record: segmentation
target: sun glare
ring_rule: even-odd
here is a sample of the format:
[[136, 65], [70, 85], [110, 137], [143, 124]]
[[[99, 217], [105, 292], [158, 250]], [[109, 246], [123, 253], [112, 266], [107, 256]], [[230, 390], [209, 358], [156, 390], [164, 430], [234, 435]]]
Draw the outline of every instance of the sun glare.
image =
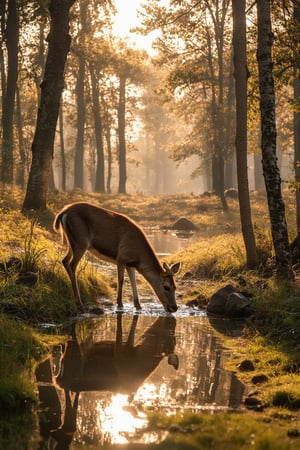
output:
[[145, 427], [147, 423], [146, 416], [142, 417], [136, 417], [130, 412], [124, 409], [129, 406], [128, 401], [128, 395], [120, 394], [116, 394], [111, 398], [111, 402], [101, 413], [105, 418], [102, 425], [102, 433], [111, 435], [111, 444], [124, 444], [128, 442], [128, 437], [134, 434], [139, 429]]
[[136, 33], [132, 33], [130, 30], [139, 25], [139, 19], [137, 16], [137, 12], [143, 0], [131, 0], [127, 1], [121, 0], [116, 0], [115, 3], [118, 13], [115, 15], [114, 20], [113, 31], [115, 35], [121, 38], [126, 38], [137, 48], [146, 50], [149, 54], [153, 54], [152, 43], [155, 38], [158, 34], [157, 32], [153, 32], [146, 36], [141, 35]]

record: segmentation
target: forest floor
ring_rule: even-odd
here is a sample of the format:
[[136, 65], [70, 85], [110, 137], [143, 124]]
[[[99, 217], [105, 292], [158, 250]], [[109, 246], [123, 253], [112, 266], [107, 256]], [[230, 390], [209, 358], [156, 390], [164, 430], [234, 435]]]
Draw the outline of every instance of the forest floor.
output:
[[[266, 198], [263, 192], [251, 192], [252, 217], [261, 265], [255, 270], [247, 271], [239, 217], [238, 200], [229, 199], [229, 212], [223, 212], [218, 198], [184, 195], [146, 197], [125, 195], [119, 196], [96, 194], [84, 195], [79, 192], [49, 194], [49, 210], [34, 219], [20, 214], [23, 193], [15, 189], [0, 192], [1, 229], [0, 278], [0, 399], [2, 413], [0, 417], [0, 448], [22, 448], [35, 424], [36, 395], [33, 380], [33, 370], [36, 364], [47, 355], [52, 344], [62, 340], [59, 331], [53, 335], [42, 334], [38, 331], [40, 323], [62, 323], [76, 312], [69, 285], [61, 261], [64, 250], [60, 237], [52, 231], [53, 216], [63, 206], [74, 201], [87, 201], [126, 214], [139, 223], [146, 230], [152, 227], [167, 229], [182, 215], [192, 221], [198, 228], [199, 241], [165, 259], [169, 262], [182, 261], [182, 269], [178, 281], [184, 302], [207, 298], [219, 288], [228, 283], [243, 287], [249, 294], [255, 312], [251, 325], [252, 332], [236, 339], [228, 338], [225, 343], [235, 356], [229, 363], [229, 370], [237, 371], [237, 365], [245, 359], [255, 361], [255, 371], [240, 372], [239, 377], [246, 383], [253, 386], [254, 397], [260, 402], [251, 410], [245, 410], [245, 414], [187, 415], [171, 419], [157, 415], [152, 417], [152, 426], [173, 429], [165, 442], [155, 446], [144, 446], [140, 448], [191, 449], [266, 449], [279, 450], [300, 448], [300, 289], [297, 272], [295, 283], [279, 283], [273, 276], [274, 262]], [[83, 261], [79, 274], [81, 291], [87, 302], [93, 304], [95, 296], [112, 298], [117, 283], [111, 273], [99, 274]], [[295, 215], [294, 194], [284, 190], [288, 228], [291, 241], [295, 233]], [[20, 273], [26, 271], [37, 276], [33, 286], [20, 280]], [[263, 375], [264, 382], [258, 385], [251, 382], [256, 375]], [[190, 282], [185, 282], [184, 277], [188, 272]], [[16, 435], [21, 442], [16, 446]], [[174, 419], [178, 425], [174, 429]]]

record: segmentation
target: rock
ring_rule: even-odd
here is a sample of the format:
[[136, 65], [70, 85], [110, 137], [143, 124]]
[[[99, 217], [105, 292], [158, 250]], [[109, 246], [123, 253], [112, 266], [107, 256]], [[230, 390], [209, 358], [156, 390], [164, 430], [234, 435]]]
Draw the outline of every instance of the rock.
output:
[[258, 398], [254, 397], [246, 397], [244, 403], [247, 409], [253, 410], [256, 411], [263, 411], [263, 407], [260, 400]]
[[175, 230], [188, 231], [194, 231], [198, 229], [198, 227], [190, 220], [184, 217], [180, 217], [172, 226], [171, 229]]
[[208, 303], [207, 308], [207, 312], [212, 314], [219, 315], [232, 318], [243, 318], [251, 316], [253, 313], [253, 309], [249, 301], [243, 294], [238, 292], [230, 283], [215, 293], [211, 298]]
[[229, 284], [219, 290], [214, 294], [213, 294], [208, 303], [207, 308], [207, 312], [210, 313], [218, 315], [225, 315], [226, 308], [226, 304], [228, 296], [234, 292], [235, 292], [235, 287]]
[[300, 429], [291, 429], [287, 431], [287, 435], [290, 437], [295, 438], [300, 438]]
[[264, 374], [258, 374], [260, 375], [255, 375], [251, 380], [252, 383], [255, 384], [255, 385], [264, 383], [268, 381], [270, 379]]
[[252, 361], [247, 359], [243, 361], [236, 367], [238, 367], [240, 371], [245, 372], [250, 371], [254, 371], [255, 369], [255, 367]]
[[234, 292], [229, 295], [225, 307], [225, 315], [229, 317], [248, 317], [252, 315], [254, 311], [248, 299], [242, 294], [237, 292]]

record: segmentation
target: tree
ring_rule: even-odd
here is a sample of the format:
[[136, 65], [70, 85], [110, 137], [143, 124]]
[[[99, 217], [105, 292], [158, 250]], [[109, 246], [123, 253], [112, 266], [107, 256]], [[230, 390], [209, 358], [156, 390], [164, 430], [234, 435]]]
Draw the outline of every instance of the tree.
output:
[[145, 57], [145, 53], [137, 50], [133, 50], [120, 43], [120, 51], [116, 58], [115, 69], [119, 84], [118, 118], [118, 150], [119, 172], [119, 184], [118, 193], [126, 194], [127, 171], [126, 158], [126, 141], [125, 137], [126, 121], [126, 101], [127, 97], [126, 92], [127, 83], [140, 84], [143, 79], [143, 60]]
[[[5, 11], [5, 2], [3, 1], [1, 6], [2, 22], [2, 36], [4, 32], [4, 39], [7, 51], [7, 72], [6, 83], [3, 79], [2, 84], [5, 88], [2, 93], [3, 94], [2, 113], [3, 139], [2, 137], [2, 155], [1, 178], [2, 182], [7, 183], [13, 183], [13, 122], [15, 99], [17, 86], [18, 68], [18, 52], [19, 30], [19, 23], [16, 4], [16, 0], [7, 0], [7, 11]], [[6, 25], [5, 29], [3, 29], [3, 14], [7, 16]], [[5, 76], [3, 70], [2, 77]]]
[[27, 187], [26, 193], [23, 204], [23, 211], [32, 210], [37, 211], [46, 209], [47, 194], [53, 156], [53, 149], [56, 127], [60, 106], [61, 96], [64, 86], [64, 73], [65, 65], [70, 46], [71, 40], [69, 33], [69, 11], [76, 0], [50, 0], [49, 8], [50, 18], [50, 30], [48, 38], [48, 51], [43, 81], [41, 85], [41, 98], [37, 118], [36, 128], [32, 146], [32, 160]]
[[234, 69], [235, 82], [236, 112], [236, 152], [237, 168], [238, 190], [240, 213], [243, 236], [246, 250], [247, 264], [250, 267], [255, 267], [258, 263], [255, 239], [251, 217], [251, 212], [248, 177], [247, 156], [247, 75], [246, 42], [246, 23], [245, 0], [232, 0], [233, 26]]
[[258, 37], [257, 57], [259, 74], [260, 107], [261, 115], [261, 141], [263, 172], [266, 188], [268, 205], [271, 227], [272, 238], [275, 252], [277, 275], [280, 278], [287, 280], [293, 280], [294, 276], [291, 263], [291, 258], [289, 246], [284, 204], [282, 199], [281, 188], [281, 180], [276, 157], [276, 136], [275, 105], [275, 98], [273, 72], [272, 51], [273, 37], [270, 12], [270, 0], [257, 0], [257, 15]]
[[[297, 233], [299, 237], [300, 235], [300, 169], [300, 50], [299, 46], [300, 30], [300, 6], [295, 3], [294, 8], [294, 16], [296, 36], [298, 36], [298, 45], [295, 45], [295, 52], [294, 75], [295, 76], [294, 83], [294, 100], [295, 104], [294, 109], [294, 149], [295, 171], [295, 180], [298, 185], [296, 189], [296, 213]], [[299, 246], [299, 255], [300, 253], [300, 244]]]
[[80, 30], [78, 34], [78, 41], [84, 43], [79, 45], [77, 49], [78, 67], [76, 87], [76, 97], [77, 109], [76, 107], [77, 117], [76, 130], [77, 132], [75, 150], [74, 182], [74, 187], [77, 188], [83, 189], [84, 185], [84, 175], [83, 171], [84, 163], [84, 138], [86, 114], [85, 101], [85, 72], [86, 74], [85, 38], [87, 19], [87, 6], [86, 1], [81, 1], [79, 5], [80, 11], [79, 17], [80, 23]]
[[292, 29], [294, 37], [295, 35], [297, 44], [294, 47], [294, 80], [293, 84], [294, 98], [294, 157], [295, 179], [296, 205], [296, 223], [297, 231], [295, 239], [291, 245], [292, 252], [296, 247], [297, 249], [298, 260], [300, 256], [300, 51], [299, 47], [300, 29], [300, 7], [295, 1], [294, 8], [294, 25]]
[[96, 76], [96, 69], [92, 62], [89, 67], [91, 79], [92, 94], [93, 102], [93, 110], [94, 120], [95, 136], [97, 152], [96, 178], [95, 181], [95, 192], [105, 192], [105, 182], [104, 159], [103, 129], [101, 113], [100, 108], [100, 94], [97, 77]]

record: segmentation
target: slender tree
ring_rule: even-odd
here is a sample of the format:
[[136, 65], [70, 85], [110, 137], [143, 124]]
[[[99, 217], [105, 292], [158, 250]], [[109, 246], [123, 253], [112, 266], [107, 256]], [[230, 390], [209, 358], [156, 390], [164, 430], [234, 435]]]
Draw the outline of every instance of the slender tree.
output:
[[14, 160], [13, 151], [13, 122], [15, 99], [17, 86], [18, 70], [18, 52], [19, 30], [19, 21], [17, 11], [16, 0], [8, 0], [7, 5], [7, 18], [5, 30], [5, 40], [7, 52], [7, 75], [3, 101], [2, 120], [3, 131], [2, 142], [2, 155], [1, 178], [2, 182], [7, 183], [13, 183], [13, 164]]
[[[300, 256], [300, 53], [299, 40], [297, 45], [295, 45], [295, 53], [294, 57], [295, 61], [294, 66], [294, 111], [294, 160], [295, 170], [296, 192], [296, 217], [297, 235], [295, 243], [297, 243], [298, 249], [298, 253]], [[294, 8], [295, 34], [298, 35], [298, 40], [300, 37], [300, 5], [295, 2]]]
[[102, 120], [100, 106], [100, 95], [95, 65], [92, 62], [89, 67], [91, 77], [91, 81], [93, 104], [93, 111], [94, 121], [95, 135], [97, 154], [96, 176], [95, 183], [95, 192], [105, 192], [105, 182], [104, 159], [103, 129]]
[[41, 85], [41, 98], [38, 113], [35, 133], [32, 145], [32, 160], [27, 187], [25, 198], [23, 204], [23, 211], [33, 210], [37, 211], [46, 209], [47, 194], [53, 156], [53, 150], [56, 126], [60, 107], [61, 96], [64, 86], [64, 73], [65, 65], [70, 46], [71, 40], [69, 32], [69, 17], [70, 9], [76, 0], [50, 0], [49, 6], [50, 20], [50, 32], [48, 38], [48, 51], [43, 81]]
[[238, 190], [240, 213], [243, 237], [246, 250], [247, 264], [250, 267], [255, 267], [258, 263], [255, 239], [251, 217], [251, 212], [248, 177], [247, 156], [247, 70], [246, 47], [246, 23], [245, 0], [232, 0], [233, 26], [234, 69], [236, 102], [236, 154], [237, 168]]
[[261, 141], [263, 172], [265, 181], [272, 236], [276, 259], [277, 276], [282, 279], [293, 280], [294, 276], [291, 263], [291, 256], [289, 246], [284, 203], [282, 198], [280, 173], [277, 165], [276, 150], [276, 136], [275, 105], [275, 94], [274, 89], [272, 53], [273, 36], [271, 23], [270, 4], [270, 0], [257, 0], [258, 47], [257, 50], [257, 57], [259, 73], [260, 108], [261, 114]]

